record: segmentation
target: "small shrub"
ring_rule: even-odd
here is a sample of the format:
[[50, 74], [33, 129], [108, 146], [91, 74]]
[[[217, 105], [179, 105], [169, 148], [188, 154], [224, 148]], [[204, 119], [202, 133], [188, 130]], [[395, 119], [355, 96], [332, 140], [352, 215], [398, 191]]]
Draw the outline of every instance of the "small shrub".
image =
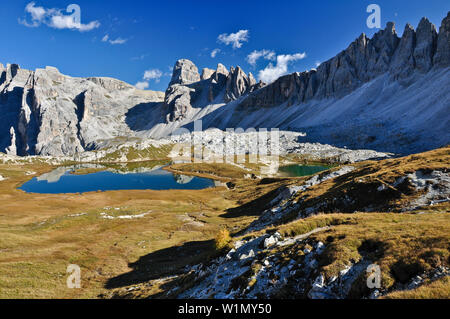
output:
[[420, 258], [429, 265], [434, 268], [446, 265], [446, 261], [447, 261], [449, 257], [449, 253], [448, 250], [436, 248], [434, 249], [429, 249], [419, 255]]
[[215, 239], [215, 246], [217, 250], [222, 250], [228, 247], [231, 241], [231, 237], [229, 231], [226, 229], [221, 229], [218, 233]]
[[425, 271], [425, 267], [424, 263], [417, 260], [410, 260], [403, 258], [395, 263], [391, 268], [391, 272], [396, 280], [404, 284], [408, 282], [411, 278], [424, 272]]

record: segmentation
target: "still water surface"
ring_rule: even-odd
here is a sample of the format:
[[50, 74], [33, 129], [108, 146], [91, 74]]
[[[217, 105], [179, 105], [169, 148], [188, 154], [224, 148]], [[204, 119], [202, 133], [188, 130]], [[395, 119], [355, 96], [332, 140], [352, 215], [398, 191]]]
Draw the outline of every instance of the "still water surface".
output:
[[82, 175], [72, 173], [80, 167], [60, 167], [51, 172], [44, 174], [25, 183], [18, 189], [32, 193], [52, 194], [65, 193], [80, 193], [94, 191], [127, 190], [148, 189], [157, 190], [180, 189], [197, 190], [215, 186], [214, 180], [204, 178], [174, 174], [161, 168], [151, 169], [147, 171], [124, 172], [119, 170], [108, 169], [104, 171], [94, 172]]

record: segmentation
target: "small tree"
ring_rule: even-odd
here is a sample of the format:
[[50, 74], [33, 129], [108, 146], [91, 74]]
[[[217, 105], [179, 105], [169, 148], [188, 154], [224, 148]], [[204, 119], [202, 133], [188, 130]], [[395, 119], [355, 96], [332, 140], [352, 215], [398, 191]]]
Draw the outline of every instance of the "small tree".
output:
[[218, 233], [215, 239], [215, 246], [217, 250], [221, 250], [229, 246], [229, 245], [231, 241], [232, 240], [229, 232], [227, 229], [223, 228]]

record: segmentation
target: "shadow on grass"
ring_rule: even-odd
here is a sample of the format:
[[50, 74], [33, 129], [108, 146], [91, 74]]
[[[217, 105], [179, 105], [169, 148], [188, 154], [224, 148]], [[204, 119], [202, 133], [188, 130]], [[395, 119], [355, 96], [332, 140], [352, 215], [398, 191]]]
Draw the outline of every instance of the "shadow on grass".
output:
[[134, 270], [109, 279], [105, 284], [105, 288], [112, 289], [142, 283], [147, 281], [161, 278], [165, 276], [180, 274], [186, 265], [195, 264], [205, 260], [211, 256], [216, 252], [214, 244], [214, 240], [209, 240], [205, 241], [196, 241], [184, 243], [182, 246], [176, 246], [163, 249], [156, 251], [141, 257], [135, 262], [128, 265]]
[[[226, 213], [220, 215], [220, 217], [225, 218], [233, 218], [245, 216], [258, 216], [267, 209], [271, 207], [270, 202], [278, 196], [284, 187], [280, 185], [281, 186], [253, 200], [239, 206], [231, 208], [226, 210]], [[264, 179], [258, 184], [263, 185], [282, 181], [285, 179], [274, 179], [273, 181], [268, 179]]]

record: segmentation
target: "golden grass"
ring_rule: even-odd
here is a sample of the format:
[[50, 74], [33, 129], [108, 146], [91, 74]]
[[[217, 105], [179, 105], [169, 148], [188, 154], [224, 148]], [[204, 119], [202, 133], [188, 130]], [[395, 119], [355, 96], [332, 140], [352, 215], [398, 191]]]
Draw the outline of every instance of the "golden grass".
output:
[[[32, 194], [15, 189], [34, 176], [51, 171], [55, 167], [40, 163], [19, 165], [0, 165], [0, 174], [8, 179], [0, 182], [0, 298], [94, 298], [109, 291], [104, 286], [108, 280], [131, 270], [130, 264], [144, 256], [192, 242], [211, 241], [221, 228], [241, 229], [254, 220], [254, 216], [221, 217], [229, 209], [237, 206], [240, 202], [254, 200], [260, 193], [244, 199], [222, 187], [200, 190], [153, 191], [149, 190], [130, 190], [76, 194]], [[66, 268], [69, 263], [79, 264], [82, 272], [82, 289], [68, 289], [66, 285]], [[175, 267], [183, 267], [186, 263], [199, 262], [205, 255], [196, 249], [182, 258], [177, 251], [170, 253], [176, 259], [169, 263]], [[102, 212], [112, 216], [149, 213], [142, 218], [132, 220], [118, 219], [109, 220], [101, 217]], [[154, 263], [156, 273], [169, 269], [167, 260], [162, 259], [160, 263]], [[200, 250], [214, 253], [214, 245], [205, 245]], [[26, 171], [34, 171], [36, 175], [25, 175]], [[133, 162], [124, 169], [133, 169]]]
[[216, 163], [212, 164], [200, 163], [186, 163], [184, 164], [174, 164], [170, 165], [167, 169], [174, 172], [179, 173], [181, 172], [188, 173], [202, 177], [208, 177], [217, 179], [221, 180], [238, 179], [243, 179], [246, 174], [249, 174], [249, 172], [239, 167], [226, 164], [220, 164]]
[[427, 283], [417, 288], [412, 290], [396, 291], [387, 295], [382, 298], [385, 299], [450, 299], [450, 277], [447, 276], [430, 283]]
[[327, 278], [338, 275], [339, 271], [352, 263], [358, 262], [363, 257], [381, 266], [382, 275], [382, 287], [389, 290], [396, 282], [405, 283], [414, 276], [439, 266], [450, 266], [450, 215], [446, 213], [431, 213], [421, 214], [407, 213], [403, 214], [381, 213], [359, 213], [355, 214], [327, 214], [310, 217], [303, 220], [296, 221], [277, 227], [281, 234], [292, 236], [308, 232], [317, 227], [332, 226], [330, 230], [312, 235], [310, 239], [314, 241], [321, 241], [326, 244], [326, 248], [319, 261], [319, 266]]
[[[0, 298], [94, 298], [109, 291], [104, 286], [110, 279], [130, 272], [142, 276], [144, 282], [148, 273], [164, 276], [190, 263], [202, 262], [215, 252], [214, 240], [219, 230], [224, 228], [237, 232], [250, 224], [273, 197], [277, 188], [287, 185], [302, 183], [306, 178], [280, 178], [260, 180], [243, 179], [244, 175], [256, 171], [258, 167], [246, 167], [250, 170], [233, 165], [217, 164], [173, 164], [170, 170], [233, 182], [235, 186], [232, 191], [222, 187], [194, 191], [186, 190], [172, 191], [130, 190], [76, 194], [29, 194], [15, 189], [34, 176], [53, 170], [53, 166], [37, 161], [29, 164], [11, 165], [0, 164], [0, 175], [8, 179], [0, 182]], [[383, 277], [382, 286], [388, 289], [418, 272], [426, 271], [438, 265], [449, 265], [450, 227], [449, 204], [445, 203], [422, 210], [427, 214], [364, 213], [348, 214], [337, 213], [320, 215], [278, 226], [279, 231], [286, 236], [306, 233], [318, 227], [331, 226], [330, 230], [312, 235], [311, 240], [322, 240], [327, 246], [319, 262], [321, 269], [327, 277], [334, 275], [351, 261], [356, 262], [363, 257], [369, 258], [381, 266]], [[305, 203], [315, 203], [346, 192], [356, 185], [370, 184], [374, 181], [391, 182], [397, 177], [419, 169], [447, 169], [450, 161], [449, 147], [403, 158], [356, 164], [358, 168], [345, 179], [341, 178], [315, 186], [303, 193]], [[78, 263], [82, 269], [82, 289], [68, 289], [65, 284], [68, 263]], [[443, 295], [442, 291], [448, 288], [448, 283], [439, 281], [425, 286], [418, 296]], [[112, 216], [148, 213], [145, 217], [132, 220], [116, 219], [108, 220], [101, 217], [102, 211]], [[389, 200], [389, 205], [400, 205], [411, 198], [403, 194], [402, 197]], [[159, 154], [149, 151], [131, 156], [132, 160]], [[150, 287], [151, 295], [164, 290], [164, 285], [160, 283]], [[141, 273], [136, 264], [150, 268]], [[27, 170], [37, 172], [32, 176], [26, 175]]]
[[[319, 212], [330, 213], [336, 213], [340, 212], [349, 213], [364, 211], [369, 207], [374, 211], [390, 211], [401, 212], [403, 207], [421, 194], [412, 191], [408, 185], [401, 185], [396, 188], [390, 185], [398, 178], [422, 169], [424, 172], [435, 170], [448, 171], [450, 160], [450, 146], [431, 151], [399, 158], [382, 160], [377, 162], [373, 161], [351, 164], [357, 168], [346, 175], [320, 183], [299, 194], [297, 199], [303, 202], [303, 208], [320, 206]], [[297, 211], [292, 214], [285, 216], [285, 222], [292, 220], [297, 216]], [[384, 183], [388, 190], [381, 192], [376, 189]], [[436, 211], [441, 205], [436, 205], [431, 210]], [[343, 198], [349, 198], [353, 201], [344, 201]], [[441, 212], [446, 209], [441, 207]], [[326, 171], [319, 174], [327, 174]], [[423, 209], [428, 210], [429, 206]]]

